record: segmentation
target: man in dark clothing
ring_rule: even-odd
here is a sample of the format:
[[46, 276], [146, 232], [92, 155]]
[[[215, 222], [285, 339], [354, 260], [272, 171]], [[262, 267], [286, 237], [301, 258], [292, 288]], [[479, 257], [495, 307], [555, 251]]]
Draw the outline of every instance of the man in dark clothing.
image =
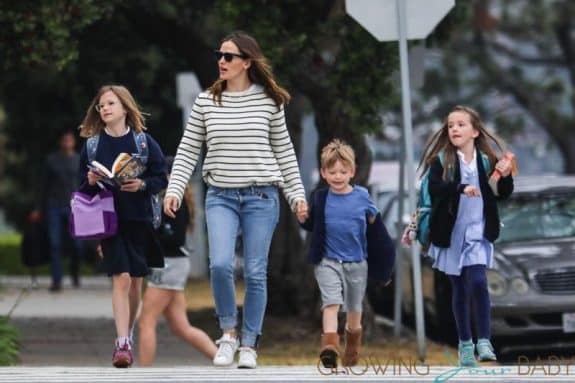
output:
[[[59, 137], [59, 149], [49, 154], [44, 165], [41, 188], [39, 192], [39, 208], [47, 229], [50, 249], [52, 283], [50, 290], [54, 292], [61, 290], [63, 273], [62, 258], [64, 243], [68, 240], [72, 245], [70, 255], [70, 270], [74, 287], [79, 287], [79, 266], [83, 251], [83, 247], [81, 242], [70, 237], [68, 227], [71, 193], [77, 189], [78, 181], [79, 154], [75, 151], [76, 139], [73, 132], [67, 130]], [[40, 211], [35, 211], [38, 219]]]

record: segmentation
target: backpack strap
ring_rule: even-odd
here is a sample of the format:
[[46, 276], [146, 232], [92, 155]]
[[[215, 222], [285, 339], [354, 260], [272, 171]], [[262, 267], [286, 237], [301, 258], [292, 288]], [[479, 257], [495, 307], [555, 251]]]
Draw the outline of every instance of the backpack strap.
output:
[[[147, 162], [148, 162], [149, 152], [148, 144], [146, 134], [143, 132], [136, 132], [132, 130], [133, 135], [134, 139], [138, 152], [138, 154], [142, 160], [143, 165], [146, 166]], [[152, 221], [153, 227], [157, 229], [161, 224], [162, 219], [161, 214], [162, 211], [160, 194], [159, 193], [153, 194], [150, 197], [152, 212]]]
[[147, 140], [146, 135], [144, 132], [135, 132], [133, 129], [132, 131], [134, 139], [138, 152], [139, 155], [142, 159], [143, 164], [146, 165], [148, 160], [149, 152]]
[[96, 135], [89, 137], [86, 142], [88, 163], [89, 162], [90, 163], [95, 160], [100, 136], [97, 133]]
[[480, 153], [484, 169], [486, 173], [487, 177], [489, 177], [491, 172], [491, 164], [489, 160], [489, 158], [485, 153], [481, 152]]
[[[146, 136], [144, 132], [136, 132], [132, 130], [133, 135], [137, 150], [138, 150], [138, 154], [142, 159], [144, 165], [146, 165], [148, 160], [149, 152]], [[92, 136], [87, 139], [87, 152], [88, 162], [95, 160], [100, 137], [97, 133], [96, 135]]]

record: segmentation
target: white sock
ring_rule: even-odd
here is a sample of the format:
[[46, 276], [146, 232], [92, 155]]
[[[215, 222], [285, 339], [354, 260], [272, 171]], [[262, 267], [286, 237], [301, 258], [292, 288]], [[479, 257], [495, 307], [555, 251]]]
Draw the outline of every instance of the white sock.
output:
[[131, 342], [129, 337], [118, 337], [116, 340], [116, 345], [120, 347], [121, 347], [127, 344], [129, 349], [131, 350]]

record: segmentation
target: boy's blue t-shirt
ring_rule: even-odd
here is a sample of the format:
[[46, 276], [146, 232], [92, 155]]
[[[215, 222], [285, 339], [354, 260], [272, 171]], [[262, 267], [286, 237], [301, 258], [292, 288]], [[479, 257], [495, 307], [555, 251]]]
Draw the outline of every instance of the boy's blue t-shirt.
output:
[[370, 200], [368, 192], [366, 189], [360, 186], [354, 186], [352, 191], [346, 194], [337, 194], [329, 190], [327, 197], [325, 211], [325, 226], [326, 230], [325, 257], [345, 262], [359, 262], [367, 258], [367, 242], [366, 238], [367, 220], [367, 216], [372, 217], [378, 215], [378, 210], [374, 203]]

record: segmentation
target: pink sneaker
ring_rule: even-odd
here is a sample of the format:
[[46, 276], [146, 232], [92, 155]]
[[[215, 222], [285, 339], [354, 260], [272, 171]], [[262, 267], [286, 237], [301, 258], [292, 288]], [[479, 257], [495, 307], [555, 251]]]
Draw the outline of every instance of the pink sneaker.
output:
[[122, 346], [123, 347], [116, 346], [115, 350], [114, 350], [112, 362], [114, 367], [119, 368], [127, 368], [131, 366], [133, 362], [133, 357], [132, 352], [129, 348], [127, 343]]

